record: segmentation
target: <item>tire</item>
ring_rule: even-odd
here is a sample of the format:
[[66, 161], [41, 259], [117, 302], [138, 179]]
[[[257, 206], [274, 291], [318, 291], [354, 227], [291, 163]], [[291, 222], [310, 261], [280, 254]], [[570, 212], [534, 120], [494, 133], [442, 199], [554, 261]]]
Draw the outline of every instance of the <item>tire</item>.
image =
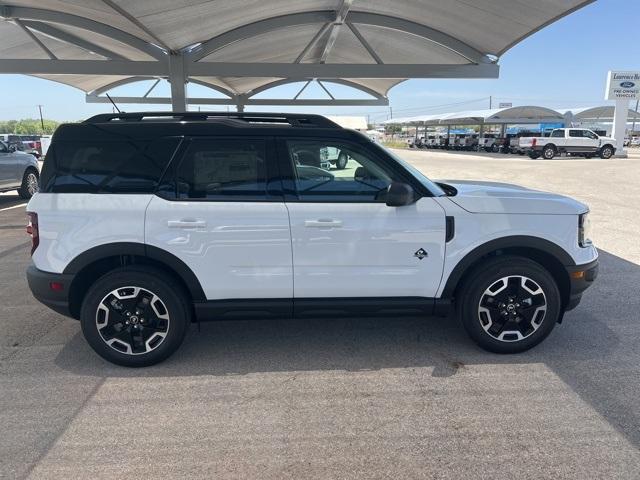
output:
[[[460, 320], [470, 337], [483, 349], [497, 353], [516, 353], [525, 351], [537, 345], [548, 336], [560, 317], [562, 308], [560, 294], [557, 284], [549, 272], [539, 264], [524, 257], [505, 255], [488, 259], [472, 271], [462, 286], [457, 297], [457, 312]], [[502, 321], [506, 315], [507, 321]]]
[[498, 145], [495, 144], [491, 146], [491, 152], [496, 153], [498, 153], [500, 149]]
[[151, 366], [164, 360], [177, 350], [184, 338], [191, 320], [191, 309], [188, 303], [186, 294], [180, 284], [160, 270], [151, 267], [139, 266], [132, 266], [118, 269], [104, 275], [91, 286], [82, 303], [80, 318], [82, 330], [86, 340], [98, 355], [115, 364], [130, 367], [140, 367]]
[[336, 161], [336, 169], [341, 170], [345, 169], [348, 162], [348, 157], [346, 153], [340, 152]]
[[38, 171], [34, 168], [30, 167], [24, 172], [22, 181], [21, 186], [18, 190], [19, 196], [24, 199], [30, 199], [39, 189], [39, 175]]
[[610, 145], [606, 145], [601, 149], [600, 153], [600, 157], [603, 159], [610, 159], [613, 155], [613, 149]]
[[554, 146], [548, 145], [550, 146], [545, 146], [542, 151], [542, 155], [544, 159], [549, 160], [554, 158], [556, 154], [556, 150]]

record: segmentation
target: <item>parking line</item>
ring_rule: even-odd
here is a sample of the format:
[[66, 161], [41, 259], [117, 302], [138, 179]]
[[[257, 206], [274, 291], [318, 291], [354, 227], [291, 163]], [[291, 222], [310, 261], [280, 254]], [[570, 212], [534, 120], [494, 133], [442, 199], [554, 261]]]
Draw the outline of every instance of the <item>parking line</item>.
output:
[[23, 203], [23, 204], [16, 205], [9, 207], [1, 208], [0, 211], [4, 211], [13, 209], [23, 207], [27, 205], [27, 203]]

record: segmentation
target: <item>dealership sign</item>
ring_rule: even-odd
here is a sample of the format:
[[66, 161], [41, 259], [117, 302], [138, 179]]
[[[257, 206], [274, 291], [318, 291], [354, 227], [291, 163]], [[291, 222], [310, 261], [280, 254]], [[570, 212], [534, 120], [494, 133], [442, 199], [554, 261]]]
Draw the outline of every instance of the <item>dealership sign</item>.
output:
[[640, 72], [631, 72], [609, 71], [606, 90], [605, 99], [610, 100], [623, 100], [640, 99]]

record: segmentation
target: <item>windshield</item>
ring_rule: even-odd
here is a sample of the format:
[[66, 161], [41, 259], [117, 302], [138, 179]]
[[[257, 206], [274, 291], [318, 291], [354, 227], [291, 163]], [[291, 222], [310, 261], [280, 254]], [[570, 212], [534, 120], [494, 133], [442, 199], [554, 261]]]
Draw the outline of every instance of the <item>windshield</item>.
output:
[[382, 148], [395, 160], [400, 164], [413, 176], [419, 181], [435, 196], [446, 196], [446, 194], [437, 184], [432, 181], [419, 170], [400, 157], [395, 153], [382, 145], [378, 145]]

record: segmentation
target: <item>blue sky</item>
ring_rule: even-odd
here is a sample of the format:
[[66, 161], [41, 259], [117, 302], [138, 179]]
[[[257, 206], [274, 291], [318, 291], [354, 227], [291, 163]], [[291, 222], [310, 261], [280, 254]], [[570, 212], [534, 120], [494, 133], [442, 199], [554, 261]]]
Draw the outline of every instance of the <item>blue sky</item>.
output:
[[[638, 33], [640, 29], [640, 0], [599, 0], [592, 4], [538, 32], [507, 52], [500, 60], [500, 78], [492, 80], [409, 80], [393, 88], [389, 95], [394, 117], [489, 107], [489, 96], [493, 96], [494, 107], [499, 102], [511, 102], [515, 105], [533, 104], [554, 107], [583, 106], [608, 103], [603, 100], [607, 70], [640, 70]], [[0, 104], [0, 119], [33, 118], [37, 117], [37, 105], [42, 103], [45, 117], [57, 120], [78, 120], [95, 113], [111, 111], [110, 105], [85, 104], [84, 93], [71, 87], [27, 76], [11, 75], [0, 75], [0, 90], [3, 94]], [[389, 109], [385, 107], [307, 107], [301, 108], [285, 107], [290, 111], [303, 111], [340, 115], [369, 115], [372, 121], [389, 118]], [[114, 94], [127, 95], [142, 95], [149, 84], [138, 84], [114, 90]], [[299, 84], [278, 88], [278, 96], [292, 97], [300, 89]], [[165, 109], [160, 106], [122, 105], [122, 110]], [[198, 86], [189, 88], [190, 94], [197, 97], [209, 94]], [[317, 87], [305, 93], [302, 98], [319, 97], [321, 90]], [[348, 91], [343, 87], [332, 86], [331, 91], [342, 98]], [[168, 95], [168, 85], [159, 85], [154, 95]], [[274, 110], [266, 107], [253, 110]]]

